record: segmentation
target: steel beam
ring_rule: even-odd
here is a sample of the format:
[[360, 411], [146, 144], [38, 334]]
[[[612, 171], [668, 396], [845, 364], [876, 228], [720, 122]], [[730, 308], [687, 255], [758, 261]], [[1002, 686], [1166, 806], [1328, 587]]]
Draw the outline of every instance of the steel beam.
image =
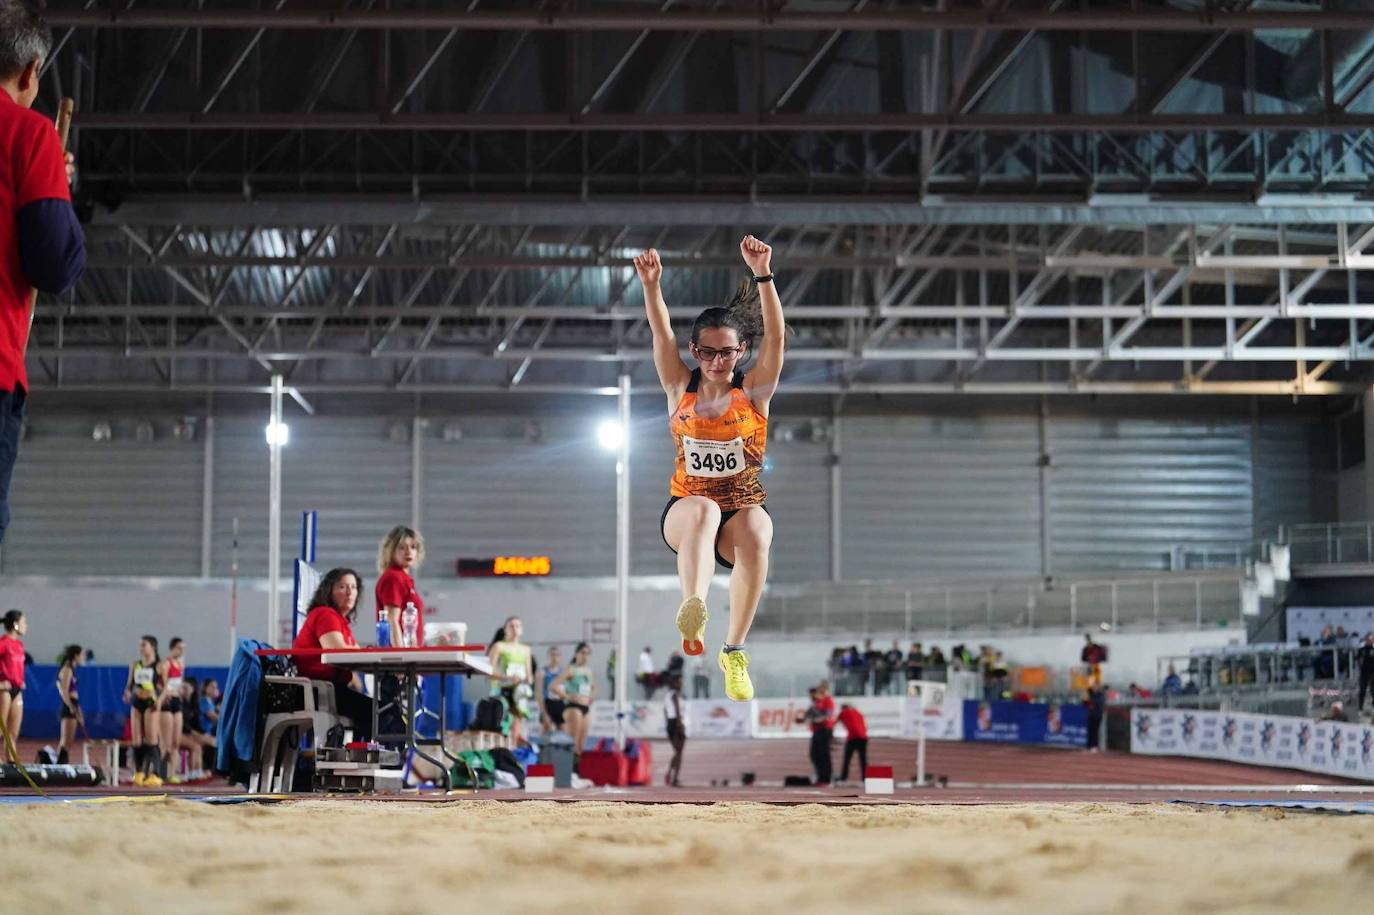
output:
[[52, 26], [98, 29], [200, 28], [204, 29], [381, 30], [556, 31], [638, 31], [646, 28], [660, 31], [787, 32], [810, 31], [923, 31], [945, 29], [980, 29], [990, 31], [1206, 32], [1264, 29], [1374, 30], [1374, 12], [1351, 10], [1228, 10], [1208, 4], [1196, 11], [1154, 7], [1060, 12], [1019, 9], [969, 9], [935, 10], [918, 7], [871, 9], [860, 12], [785, 11], [762, 4], [755, 12], [670, 10], [665, 12], [565, 8], [497, 10], [234, 10], [113, 8], [100, 10], [50, 9], [43, 14]]

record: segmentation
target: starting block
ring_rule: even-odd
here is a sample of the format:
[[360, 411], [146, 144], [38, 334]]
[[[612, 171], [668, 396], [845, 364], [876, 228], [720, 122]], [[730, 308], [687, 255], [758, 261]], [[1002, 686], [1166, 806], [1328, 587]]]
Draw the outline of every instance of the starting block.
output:
[[870, 766], [865, 769], [864, 776], [864, 790], [866, 794], [890, 795], [894, 793], [893, 767], [889, 766]]
[[527, 768], [525, 783], [525, 792], [530, 793], [551, 793], [554, 787], [555, 767], [551, 764], [532, 764]]

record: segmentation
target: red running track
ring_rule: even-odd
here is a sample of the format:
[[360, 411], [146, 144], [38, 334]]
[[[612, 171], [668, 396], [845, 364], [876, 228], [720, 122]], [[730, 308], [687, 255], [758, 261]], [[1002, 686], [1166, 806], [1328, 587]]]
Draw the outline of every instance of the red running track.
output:
[[[858, 804], [879, 803], [956, 804], [1098, 802], [1136, 803], [1238, 799], [1255, 800], [1374, 801], [1374, 785], [1291, 770], [1247, 766], [1215, 761], [1003, 745], [931, 741], [927, 746], [927, 774], [947, 778], [947, 787], [899, 788], [893, 796], [864, 796], [861, 786], [781, 788], [784, 775], [810, 775], [807, 740], [784, 739], [743, 741], [688, 741], [684, 758], [681, 789], [661, 784], [671, 750], [665, 741], [652, 741], [654, 785], [635, 788], [567, 790], [541, 795], [513, 791], [446, 794], [439, 792], [368, 797], [381, 800], [412, 801], [496, 800], [619, 801], [635, 803], [711, 803], [730, 801], [782, 804]], [[197, 796], [239, 794], [238, 788], [217, 782], [144, 789], [132, 787], [51, 790], [52, 795], [177, 794]], [[908, 740], [876, 739], [870, 743], [870, 764], [893, 766], [898, 783], [909, 781], [914, 773], [916, 745]], [[749, 770], [755, 774], [755, 787], [742, 787], [739, 776]], [[30, 760], [38, 745], [24, 742], [21, 753]], [[0, 795], [28, 795], [28, 789], [0, 789]], [[858, 772], [850, 772], [851, 781], [858, 782]]]

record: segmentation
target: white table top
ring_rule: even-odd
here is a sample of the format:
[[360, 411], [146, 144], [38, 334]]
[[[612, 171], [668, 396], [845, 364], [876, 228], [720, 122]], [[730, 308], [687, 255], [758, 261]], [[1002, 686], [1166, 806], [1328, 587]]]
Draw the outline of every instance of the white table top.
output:
[[325, 652], [320, 655], [320, 663], [356, 670], [393, 670], [413, 665], [420, 673], [431, 674], [449, 673], [458, 674], [479, 674], [488, 676], [492, 673], [490, 662], [484, 654], [458, 650], [451, 647], [438, 646], [404, 649], [380, 648], [343, 649]]

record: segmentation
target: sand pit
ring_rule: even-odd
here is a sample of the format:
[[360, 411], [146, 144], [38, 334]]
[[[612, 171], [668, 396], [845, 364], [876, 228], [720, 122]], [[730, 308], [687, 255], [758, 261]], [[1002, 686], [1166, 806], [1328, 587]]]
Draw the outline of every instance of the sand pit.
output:
[[134, 899], [139, 909], [220, 913], [364, 911], [449, 913], [477, 905], [489, 911], [702, 912], [703, 906], [738, 912], [1023, 912], [1093, 913], [1357, 911], [1374, 877], [1374, 819], [1273, 811], [1202, 810], [1175, 805], [1079, 805], [830, 807], [723, 804], [711, 806], [465, 802], [430, 804], [313, 800], [270, 805], [212, 806], [183, 800], [0, 807], [7, 871], [0, 910], [126, 912]]

